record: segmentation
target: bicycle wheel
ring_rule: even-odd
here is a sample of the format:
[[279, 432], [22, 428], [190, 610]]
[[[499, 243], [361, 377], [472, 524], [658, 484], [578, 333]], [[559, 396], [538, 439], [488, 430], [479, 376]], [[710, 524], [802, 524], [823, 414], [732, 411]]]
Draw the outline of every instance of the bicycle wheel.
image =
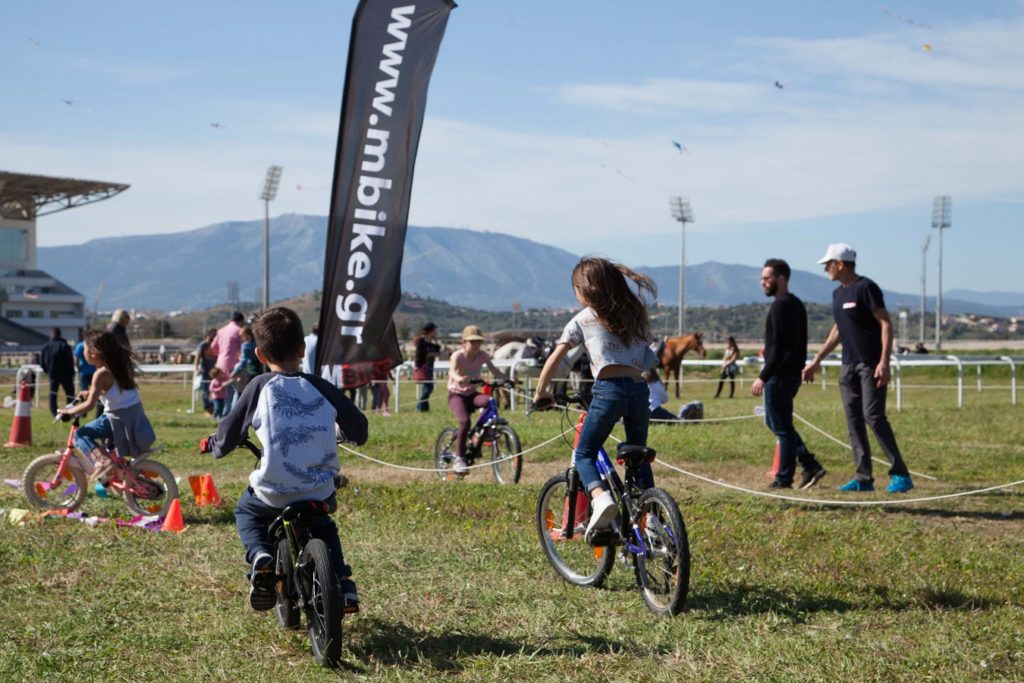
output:
[[342, 619], [341, 596], [328, 550], [326, 545], [321, 539], [310, 539], [303, 549], [300, 560], [301, 579], [306, 600], [305, 605], [306, 621], [315, 661], [326, 667], [335, 667], [340, 660], [342, 645]]
[[515, 484], [519, 481], [522, 470], [522, 458], [519, 454], [522, 450], [519, 438], [515, 431], [510, 426], [499, 426], [494, 428], [494, 439], [492, 443], [492, 468], [496, 479], [499, 484]]
[[688, 593], [690, 569], [690, 553], [686, 529], [676, 502], [666, 491], [656, 488], [645, 490], [639, 500], [640, 527], [648, 557], [638, 555], [634, 557], [634, 566], [637, 580], [649, 609], [656, 614], [664, 616], [674, 616], [682, 610]]
[[437, 438], [435, 446], [434, 461], [438, 476], [443, 480], [447, 481], [458, 478], [453, 469], [456, 456], [455, 446], [456, 432], [455, 428], [449, 427], [442, 430]]
[[25, 495], [30, 505], [37, 509], [44, 510], [62, 509], [75, 510], [81, 505], [87, 494], [87, 476], [76, 459], [70, 457], [63, 471], [58, 477], [58, 468], [62, 456], [59, 452], [37, 457], [27, 465], [22, 477], [22, 484]]
[[166, 515], [173, 500], [180, 496], [174, 476], [167, 467], [158, 462], [146, 459], [131, 462], [131, 470], [138, 483], [134, 485], [124, 481], [123, 497], [128, 508], [133, 512], [140, 515], [157, 515], [162, 517]]
[[574, 507], [573, 532], [571, 538], [565, 538], [564, 532], [569, 512], [569, 482], [567, 472], [548, 479], [542, 488], [537, 506], [536, 523], [542, 549], [549, 562], [558, 574], [569, 583], [580, 586], [599, 587], [613, 568], [614, 554], [611, 546], [593, 547], [585, 541], [584, 532], [590, 513], [589, 499], [582, 491], [576, 493], [576, 502]]
[[275, 585], [276, 600], [274, 609], [276, 621], [280, 627], [294, 630], [301, 627], [301, 618], [295, 584], [291, 550], [289, 542], [285, 536], [277, 540], [275, 556], [275, 571], [277, 578]]

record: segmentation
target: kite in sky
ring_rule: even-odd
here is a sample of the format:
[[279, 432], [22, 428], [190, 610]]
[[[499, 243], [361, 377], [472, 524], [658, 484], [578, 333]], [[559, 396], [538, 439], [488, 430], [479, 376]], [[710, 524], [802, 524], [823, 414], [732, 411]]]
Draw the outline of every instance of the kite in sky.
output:
[[72, 106], [76, 101], [68, 99], [62, 99], [63, 102], [68, 106]]
[[931, 44], [927, 43], [926, 43], [922, 45], [922, 50], [928, 53], [931, 53], [933, 49]]
[[682, 143], [676, 141], [672, 141], [673, 146], [676, 148], [679, 154], [684, 154], [689, 152], [688, 148]]
[[225, 128], [227, 127], [217, 122], [213, 122], [209, 124], [212, 128], [219, 129]]
[[30, 38], [29, 40], [33, 46], [39, 46], [41, 41], [37, 38]]
[[783, 83], [775, 79], [774, 83], [774, 87], [781, 90], [785, 87]]
[[930, 30], [930, 26], [919, 22], [912, 18], [903, 16], [890, 10], [884, 6], [880, 6], [878, 10], [882, 13], [909, 24], [926, 30]]

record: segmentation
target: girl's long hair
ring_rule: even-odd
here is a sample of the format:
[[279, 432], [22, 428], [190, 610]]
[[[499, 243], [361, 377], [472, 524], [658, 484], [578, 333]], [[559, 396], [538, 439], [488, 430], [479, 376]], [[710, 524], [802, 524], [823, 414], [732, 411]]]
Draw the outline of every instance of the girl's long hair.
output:
[[138, 368], [135, 361], [135, 355], [131, 350], [123, 347], [111, 333], [94, 330], [87, 330], [84, 335], [85, 344], [93, 349], [102, 357], [103, 361], [112, 374], [119, 387], [123, 390], [129, 390], [137, 388], [136, 378], [138, 374]]
[[[572, 272], [572, 283], [584, 301], [596, 314], [598, 319], [609, 331], [617, 336], [628, 346], [638, 339], [647, 342], [651, 340], [650, 325], [646, 309], [648, 297], [656, 297], [656, 286], [650, 277], [637, 273], [629, 268], [606, 259], [594, 257], [583, 257]], [[627, 278], [637, 285], [636, 293], [629, 285]]]

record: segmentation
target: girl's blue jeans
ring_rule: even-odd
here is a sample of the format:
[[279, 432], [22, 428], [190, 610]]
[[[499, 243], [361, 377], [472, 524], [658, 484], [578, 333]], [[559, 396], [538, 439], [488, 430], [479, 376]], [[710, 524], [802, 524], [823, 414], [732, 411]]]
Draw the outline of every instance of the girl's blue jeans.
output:
[[[593, 386], [593, 396], [575, 453], [575, 467], [586, 490], [590, 491], [603, 485], [596, 464], [597, 453], [609, 436], [618, 420], [623, 419], [626, 442], [632, 445], [646, 445], [649, 419], [649, 391], [646, 381], [637, 382], [630, 378], [597, 379]], [[638, 469], [638, 485], [645, 489], [654, 486], [653, 474], [649, 463], [643, 462]]]
[[78, 449], [88, 456], [97, 446], [97, 444], [113, 438], [113, 432], [108, 417], [104, 414], [85, 425], [78, 428], [75, 434], [75, 444]]

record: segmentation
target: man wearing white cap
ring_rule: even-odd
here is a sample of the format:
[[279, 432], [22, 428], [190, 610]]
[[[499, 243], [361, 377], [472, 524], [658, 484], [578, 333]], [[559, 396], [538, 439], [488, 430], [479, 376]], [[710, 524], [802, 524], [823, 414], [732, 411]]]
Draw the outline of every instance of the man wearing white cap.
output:
[[885, 412], [887, 388], [890, 377], [889, 361], [893, 345], [892, 326], [880, 288], [871, 280], [856, 273], [856, 251], [846, 243], [835, 243], [828, 246], [825, 256], [820, 261], [831, 281], [838, 281], [840, 285], [833, 293], [833, 312], [835, 323], [822, 347], [802, 371], [804, 381], [811, 382], [821, 361], [842, 341], [842, 364], [839, 385], [856, 467], [855, 478], [840, 487], [841, 491], [874, 491], [872, 462], [865, 424], [869, 425], [891, 464], [889, 472], [891, 479], [886, 491], [890, 493], [903, 493], [912, 489], [914, 485], [897, 446], [894, 434]]

